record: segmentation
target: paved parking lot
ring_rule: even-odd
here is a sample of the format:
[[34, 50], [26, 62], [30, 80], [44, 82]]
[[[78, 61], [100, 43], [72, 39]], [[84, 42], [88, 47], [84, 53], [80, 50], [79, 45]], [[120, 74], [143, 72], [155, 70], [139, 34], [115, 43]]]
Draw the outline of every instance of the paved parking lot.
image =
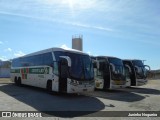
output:
[[[103, 91], [99, 90], [94, 92], [77, 95], [55, 94], [57, 93], [49, 94], [46, 91], [46, 90], [33, 87], [26, 86], [20, 87], [16, 86], [7, 79], [0, 79], [0, 111], [43, 111], [47, 114], [55, 117], [55, 119], [64, 119], [65, 115], [63, 112], [58, 112], [60, 113], [55, 112], [51, 114], [46, 111], [86, 111], [84, 112], [78, 112], [70, 113], [72, 118], [77, 119], [81, 119], [79, 118], [74, 118], [77, 117], [87, 117], [82, 119], [92, 119], [90, 118], [85, 116], [96, 116], [96, 113], [100, 111], [160, 111], [160, 80], [150, 80], [148, 84], [144, 86], [139, 87], [135, 87], [118, 90], [107, 91]], [[129, 119], [129, 118], [108, 118], [111, 119]], [[93, 119], [99, 119], [95, 117], [94, 117]], [[106, 114], [105, 112], [100, 113], [103, 114], [101, 113]], [[137, 118], [140, 119], [145, 119], [143, 118]], [[100, 119], [104, 119], [106, 118], [102, 118]], [[134, 119], [135, 118], [131, 118], [130, 119]], [[152, 118], [148, 118], [146, 119], [150, 119]], [[11, 118], [6, 118], [9, 119]], [[47, 118], [50, 119], [52, 118]], [[153, 118], [156, 119], [158, 118]]]

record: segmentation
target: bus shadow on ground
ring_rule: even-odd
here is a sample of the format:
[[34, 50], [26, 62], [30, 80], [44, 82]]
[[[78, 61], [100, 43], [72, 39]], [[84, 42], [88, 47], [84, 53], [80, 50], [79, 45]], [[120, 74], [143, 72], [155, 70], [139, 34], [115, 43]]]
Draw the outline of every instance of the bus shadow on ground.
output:
[[144, 94], [149, 94], [156, 95], [160, 95], [160, 90], [155, 89], [151, 88], [147, 88], [133, 87], [127, 87], [126, 90], [132, 92]]
[[[88, 96], [81, 95], [77, 95], [73, 94], [72, 95], [62, 94], [57, 94], [53, 93], [52, 95], [48, 94], [47, 94], [46, 90], [33, 87], [26, 86], [22, 87], [19, 87], [12, 84], [7, 84], [5, 85], [1, 85], [0, 87], [0, 91], [18, 100], [19, 101], [32, 107], [38, 111], [40, 111], [44, 114], [51, 116], [60, 117], [78, 117], [87, 115], [92, 114], [104, 109], [105, 107], [105, 106], [101, 101], [96, 98]], [[24, 111], [25, 107], [25, 106], [18, 106], [18, 102], [15, 109], [13, 107], [13, 110], [18, 111]]]
[[120, 90], [116, 89], [118, 90], [98, 90], [98, 89], [93, 93], [95, 94], [89, 94], [94, 97], [98, 97], [106, 99], [119, 101], [128, 102], [133, 102], [140, 101], [144, 99], [145, 99], [145, 97], [131, 92], [124, 90], [125, 89]]

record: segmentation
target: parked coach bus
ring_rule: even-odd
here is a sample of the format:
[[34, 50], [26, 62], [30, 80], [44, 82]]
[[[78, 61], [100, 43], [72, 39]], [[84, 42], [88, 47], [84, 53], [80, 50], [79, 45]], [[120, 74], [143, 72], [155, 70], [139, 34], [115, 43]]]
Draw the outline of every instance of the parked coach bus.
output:
[[100, 89], [109, 89], [122, 88], [126, 87], [126, 79], [125, 74], [124, 67], [123, 63], [121, 59], [114, 57], [102, 56], [98, 56], [96, 57], [91, 57], [93, 62], [94, 69], [95, 83], [95, 88]]
[[77, 93], [87, 91], [93, 91], [94, 89], [94, 74], [93, 67], [91, 59], [88, 54], [83, 53], [79, 51], [71, 49], [53, 48], [45, 50], [44, 50], [20, 57], [12, 60], [11, 73], [11, 80], [15, 82], [15, 84], [20, 85], [22, 84], [45, 88], [49, 91], [53, 91], [69, 93]]
[[146, 84], [148, 82], [147, 77], [147, 73], [150, 69], [151, 68], [147, 65], [144, 65], [142, 61], [143, 60], [123, 60], [123, 62], [125, 66], [126, 75], [127, 79], [126, 86], [140, 86]]

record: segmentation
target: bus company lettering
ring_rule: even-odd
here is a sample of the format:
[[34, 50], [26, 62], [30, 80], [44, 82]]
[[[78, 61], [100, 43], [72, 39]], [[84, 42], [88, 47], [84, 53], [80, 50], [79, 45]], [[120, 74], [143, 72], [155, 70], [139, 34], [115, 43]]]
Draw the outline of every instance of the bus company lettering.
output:
[[11, 73], [20, 73], [20, 69], [11, 69]]
[[35, 74], [49, 74], [49, 68], [47, 67], [45, 68], [30, 68], [30, 73]]

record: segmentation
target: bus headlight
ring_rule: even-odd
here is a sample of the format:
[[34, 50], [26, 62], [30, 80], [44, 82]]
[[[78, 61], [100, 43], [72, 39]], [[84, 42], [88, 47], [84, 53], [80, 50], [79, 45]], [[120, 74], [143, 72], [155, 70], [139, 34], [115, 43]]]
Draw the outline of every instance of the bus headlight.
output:
[[71, 83], [74, 83], [74, 80], [71, 79]]
[[79, 85], [82, 85], [82, 82], [79, 81]]
[[77, 81], [78, 86], [79, 85], [79, 81]]

